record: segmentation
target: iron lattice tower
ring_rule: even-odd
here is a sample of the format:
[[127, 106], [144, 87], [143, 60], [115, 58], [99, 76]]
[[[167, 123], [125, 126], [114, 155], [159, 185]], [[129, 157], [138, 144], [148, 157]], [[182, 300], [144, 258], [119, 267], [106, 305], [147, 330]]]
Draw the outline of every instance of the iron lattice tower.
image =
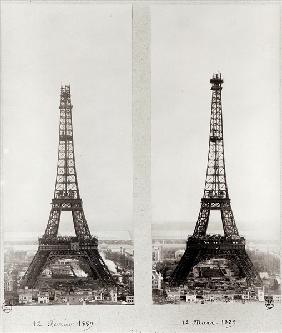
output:
[[[241, 275], [246, 277], [248, 284], [260, 284], [260, 278], [246, 252], [245, 247], [245, 241], [244, 237], [240, 237], [234, 218], [231, 207], [226, 178], [224, 154], [223, 125], [221, 95], [223, 81], [221, 75], [215, 74], [210, 81], [212, 93], [210, 126], [209, 145], [208, 162], [205, 181], [204, 194], [201, 200], [201, 206], [197, 222], [192, 236], [188, 238], [185, 252], [171, 276], [170, 283], [173, 285], [178, 285], [184, 282], [195, 265], [204, 260], [210, 259], [214, 257], [222, 257], [232, 261], [236, 264], [240, 271]], [[208, 235], [207, 231], [209, 220], [211, 210], [219, 210], [221, 214], [221, 218], [223, 226], [224, 235]]]
[[[75, 164], [72, 117], [72, 108], [70, 92], [70, 86], [66, 85], [61, 87], [60, 100], [59, 140], [58, 153], [57, 171], [53, 201], [46, 229], [44, 235], [39, 240], [39, 248], [21, 282], [21, 286], [32, 288], [36, 285], [37, 279], [46, 266], [52, 261], [62, 257], [72, 257], [86, 262], [94, 278], [101, 281], [102, 285], [115, 285], [114, 280], [98, 251], [98, 242], [97, 238], [91, 235], [88, 226], [83, 209], [82, 199], [80, 197]], [[58, 230], [62, 211], [71, 211], [76, 237], [58, 236]]]

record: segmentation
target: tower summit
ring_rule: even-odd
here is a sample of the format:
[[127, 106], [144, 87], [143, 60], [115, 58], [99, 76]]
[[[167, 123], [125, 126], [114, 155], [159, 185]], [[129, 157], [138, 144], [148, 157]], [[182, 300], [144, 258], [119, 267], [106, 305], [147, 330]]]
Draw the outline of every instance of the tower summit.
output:
[[[80, 197], [75, 162], [73, 137], [72, 108], [70, 90], [70, 85], [61, 86], [60, 99], [59, 141], [58, 150], [57, 173], [56, 177], [54, 195], [47, 225], [44, 235], [39, 240], [39, 246], [37, 251], [21, 282], [21, 287], [25, 287], [34, 288], [40, 275], [46, 266], [52, 262], [63, 257], [72, 258], [82, 260], [88, 265], [93, 278], [100, 281], [102, 285], [115, 285], [115, 282], [98, 251], [98, 242], [97, 238], [91, 235], [88, 226], [83, 209], [82, 199]], [[58, 231], [61, 214], [65, 211], [71, 211], [75, 233], [74, 237], [63, 236], [58, 236]]]
[[[229, 260], [237, 265], [242, 276], [246, 277], [248, 284], [256, 283], [260, 283], [260, 278], [246, 252], [245, 247], [245, 239], [239, 235], [231, 207], [226, 179], [224, 152], [223, 127], [221, 95], [223, 80], [220, 74], [214, 74], [210, 81], [212, 93], [210, 122], [209, 145], [208, 162], [206, 172], [205, 185], [198, 219], [192, 236], [188, 238], [186, 250], [180, 261], [171, 276], [170, 283], [178, 285], [184, 282], [194, 266], [200, 262], [206, 260], [216, 257], [221, 257]], [[221, 215], [221, 219], [223, 226], [224, 235], [208, 235], [207, 232], [210, 214], [214, 210], [219, 210]]]

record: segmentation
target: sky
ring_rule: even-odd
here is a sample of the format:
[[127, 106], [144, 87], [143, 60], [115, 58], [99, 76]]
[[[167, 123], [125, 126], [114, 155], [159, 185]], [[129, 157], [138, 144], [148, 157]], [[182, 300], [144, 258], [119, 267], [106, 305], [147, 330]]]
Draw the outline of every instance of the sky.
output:
[[[185, 228], [184, 235], [193, 233], [200, 207], [200, 200], [203, 194], [208, 154], [208, 144], [211, 92], [209, 81], [213, 73], [221, 72], [224, 80], [222, 94], [226, 172], [231, 204], [238, 229], [241, 234], [247, 234], [252, 238], [280, 239], [280, 214], [279, 107], [279, 28], [279, 9], [277, 5], [182, 5], [153, 6], [151, 13], [151, 36], [152, 142], [152, 217], [154, 225], [168, 223]], [[208, 232], [223, 231], [218, 212], [214, 212], [211, 216]]]
[[[59, 98], [61, 84], [70, 84], [73, 108], [74, 138], [76, 165], [80, 193], [90, 230], [94, 235], [96, 229], [113, 230], [127, 230], [132, 228], [132, 176], [131, 103], [131, 5], [97, 5], [89, 4], [17, 3], [6, 2], [2, 4], [1, 14], [2, 34], [1, 38], [2, 84], [1, 113], [2, 127], [2, 204], [3, 227], [6, 232], [31, 232], [43, 234], [47, 224], [55, 183], [58, 144]], [[63, 234], [73, 230], [72, 223], [65, 211], [62, 216], [59, 232]]]
[[[73, 109], [75, 154], [80, 193], [84, 203], [84, 209], [90, 230], [126, 230], [132, 228], [132, 190], [131, 65], [131, 5], [82, 3], [25, 3], [1, 2], [1, 51], [2, 193], [3, 227], [6, 232], [33, 232], [42, 234], [47, 224], [55, 182], [57, 157], [60, 84], [71, 84]], [[151, 160], [152, 216], [153, 224], [169, 223], [177, 228], [187, 226], [185, 233], [192, 233], [196, 222], [203, 193], [208, 151], [208, 141], [211, 94], [209, 80], [214, 72], [221, 71], [224, 81], [222, 94], [226, 168], [228, 188], [232, 207], [239, 232], [259, 238], [278, 239], [280, 234], [279, 127], [279, 5], [215, 5], [202, 4], [162, 5], [151, 5]], [[65, 213], [60, 228], [61, 232], [74, 230]], [[217, 215], [211, 216], [211, 231], [222, 229]]]

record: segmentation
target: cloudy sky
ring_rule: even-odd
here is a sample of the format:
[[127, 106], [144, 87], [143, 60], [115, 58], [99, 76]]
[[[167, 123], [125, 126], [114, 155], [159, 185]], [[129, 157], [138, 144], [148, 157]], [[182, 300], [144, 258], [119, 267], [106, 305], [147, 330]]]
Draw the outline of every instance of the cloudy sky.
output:
[[[122, 229], [130, 229], [132, 225], [132, 163], [131, 130], [131, 6], [124, 5], [62, 4], [43, 4], [2, 3], [1, 17], [2, 29], [1, 43], [2, 49], [2, 148], [4, 153], [3, 164], [3, 227], [6, 232], [30, 232], [43, 233], [47, 224], [55, 182], [57, 157], [60, 85], [70, 83], [73, 109], [75, 153], [80, 193], [84, 203], [84, 210], [91, 230], [95, 235], [95, 228], [110, 230]], [[72, 223], [63, 223], [60, 227], [61, 232], [73, 230]]]
[[[198, 216], [204, 185], [207, 160], [211, 93], [209, 80], [214, 72], [221, 71], [224, 81], [222, 94], [224, 129], [226, 173], [232, 207], [239, 232], [248, 234], [253, 238], [279, 238], [279, 206], [280, 202], [279, 183], [279, 17], [279, 6], [253, 5], [206, 5], [154, 6], [151, 13], [152, 37], [152, 209], [153, 223], [186, 223], [188, 233], [192, 233]], [[216, 231], [222, 225], [215, 222], [216, 218], [214, 213], [211, 217], [214, 222], [209, 230]]]

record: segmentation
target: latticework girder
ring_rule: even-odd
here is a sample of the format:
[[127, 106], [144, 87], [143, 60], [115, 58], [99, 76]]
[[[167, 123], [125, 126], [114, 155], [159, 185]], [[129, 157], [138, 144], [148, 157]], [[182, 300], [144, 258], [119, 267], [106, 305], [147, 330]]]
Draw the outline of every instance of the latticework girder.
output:
[[[248, 283], [259, 283], [260, 279], [254, 267], [245, 250], [245, 240], [239, 234], [235, 221], [231, 207], [226, 179], [224, 152], [223, 127], [222, 111], [221, 94], [223, 81], [221, 75], [215, 74], [210, 81], [212, 93], [209, 142], [208, 164], [207, 165], [204, 194], [201, 200], [201, 206], [197, 222], [194, 231], [193, 236], [188, 238], [186, 250], [171, 277], [171, 284], [179, 284], [185, 281], [191, 269], [201, 261], [214, 256], [224, 257], [233, 261], [239, 268], [241, 272], [247, 279]], [[223, 226], [224, 236], [217, 238], [207, 235], [207, 231], [210, 214], [212, 210], [219, 210], [221, 214], [221, 219]]]
[[[96, 238], [91, 236], [86, 219], [84, 214], [82, 201], [79, 192], [75, 163], [73, 137], [72, 112], [72, 108], [70, 92], [70, 86], [61, 87], [60, 102], [59, 138], [57, 170], [54, 195], [47, 225], [44, 235], [39, 241], [39, 248], [24, 277], [21, 283], [22, 287], [26, 286], [33, 288], [36, 283], [38, 277], [48, 262], [54, 257], [63, 255], [67, 257], [77, 255], [88, 263], [94, 277], [100, 280], [104, 284], [112, 285], [116, 283], [98, 251], [98, 242]], [[58, 237], [58, 231], [61, 214], [65, 211], [71, 211], [74, 228], [76, 237]]]

